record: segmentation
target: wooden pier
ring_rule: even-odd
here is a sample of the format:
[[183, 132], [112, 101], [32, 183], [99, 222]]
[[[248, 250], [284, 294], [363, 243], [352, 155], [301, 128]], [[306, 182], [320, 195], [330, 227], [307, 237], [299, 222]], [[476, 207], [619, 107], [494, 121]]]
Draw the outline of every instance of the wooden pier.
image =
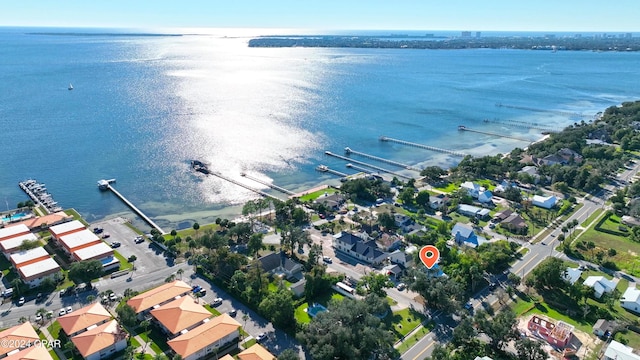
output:
[[288, 195], [295, 195], [295, 193], [274, 184], [266, 182], [260, 179], [254, 177], [245, 173], [241, 173], [240, 175], [248, 179], [252, 180], [261, 184], [267, 186], [272, 189], [276, 190]]
[[161, 228], [152, 220], [139, 209], [125, 197], [120, 193], [106, 180], [101, 180], [98, 184], [105, 186], [105, 190], [109, 190], [115, 194], [119, 198], [133, 211], [152, 227], [159, 231], [163, 235], [167, 233]]
[[532, 140], [510, 136], [496, 133], [484, 131], [479, 130], [471, 129], [461, 124], [458, 128], [459, 131], [465, 131], [483, 134], [498, 137], [506, 138], [530, 143], [532, 142]]
[[512, 120], [484, 119], [483, 121], [486, 123], [493, 123], [507, 126], [524, 128], [543, 131], [541, 132], [545, 133], [557, 133], [559, 130], [548, 128], [543, 127], [536, 123], [527, 122], [523, 121]]
[[225, 176], [219, 173], [212, 171], [208, 170], [208, 174], [212, 175], [236, 185], [244, 188], [262, 196], [265, 197], [271, 198], [279, 201], [283, 201], [283, 200], [273, 195], [267, 193], [263, 191], [244, 184], [231, 178]]
[[332, 169], [325, 165], [320, 165], [316, 167], [316, 171], [323, 172], [331, 173], [331, 174], [345, 178], [350, 175]]
[[439, 152], [451, 155], [460, 157], [464, 157], [468, 155], [462, 152], [435, 147], [416, 143], [387, 137], [385, 136], [381, 136], [379, 141], [387, 142], [391, 142], [400, 144], [419, 148], [427, 150]]
[[382, 162], [403, 168], [409, 170], [420, 172], [420, 169], [418, 169], [412, 166], [398, 162], [388, 159], [383, 158], [368, 154], [353, 150], [351, 148], [347, 147], [345, 149], [345, 153], [348, 155], [354, 154], [357, 155], [377, 161]]
[[343, 160], [361, 165], [369, 168], [374, 169], [380, 172], [386, 173], [399, 177], [406, 179], [412, 179], [412, 177], [406, 176], [390, 170], [379, 167], [375, 165], [370, 164], [340, 155], [332, 153], [328, 151], [324, 151], [326, 155], [336, 157]]
[[349, 163], [345, 165], [348, 168], [353, 169], [366, 174], [374, 174], [374, 172], [372, 170], [368, 169]]

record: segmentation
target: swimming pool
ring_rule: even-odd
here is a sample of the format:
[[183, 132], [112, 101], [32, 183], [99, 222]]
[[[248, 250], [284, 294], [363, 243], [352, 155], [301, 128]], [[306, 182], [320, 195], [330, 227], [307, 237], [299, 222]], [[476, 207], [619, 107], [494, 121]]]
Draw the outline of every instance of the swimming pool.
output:
[[314, 304], [306, 309], [307, 314], [311, 317], [313, 317], [317, 316], [320, 312], [327, 311], [327, 308], [322, 305], [315, 303]]
[[13, 215], [9, 214], [2, 215], [2, 217], [0, 217], [0, 221], [8, 223], [13, 222], [15, 222], [23, 219], [30, 215], [31, 214], [24, 212], [20, 212], [22, 213], [11, 214]]

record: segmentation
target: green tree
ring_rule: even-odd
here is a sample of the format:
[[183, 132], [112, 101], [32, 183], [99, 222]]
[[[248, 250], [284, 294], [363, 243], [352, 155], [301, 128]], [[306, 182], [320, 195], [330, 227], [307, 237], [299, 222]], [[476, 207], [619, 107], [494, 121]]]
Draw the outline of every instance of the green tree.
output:
[[386, 293], [384, 289], [393, 287], [395, 285], [389, 279], [386, 275], [371, 272], [369, 274], [362, 276], [357, 286], [358, 289], [363, 289], [363, 293], [371, 293], [376, 295], [380, 297], [386, 297]]
[[195, 230], [196, 234], [196, 239], [198, 236], [198, 231], [200, 228], [200, 226], [198, 222], [194, 222], [194, 225], [193, 223], [192, 228]]
[[291, 349], [286, 349], [278, 355], [278, 360], [299, 360], [300, 358], [298, 354], [295, 350]]
[[290, 328], [296, 324], [294, 316], [295, 309], [291, 291], [285, 288], [281, 288], [274, 292], [270, 292], [261, 302], [259, 306], [259, 310], [268, 317], [274, 324], [276, 326], [284, 328]]
[[365, 302], [346, 298], [341, 301], [331, 302], [328, 308], [329, 311], [318, 314], [299, 334], [298, 338], [307, 348], [313, 359], [320, 360], [349, 359], [395, 359], [400, 355], [393, 347], [394, 337], [386, 328], [380, 319], [371, 314], [369, 308]]
[[263, 248], [263, 239], [264, 235], [261, 233], [255, 233], [250, 236], [248, 244], [247, 243], [247, 248], [250, 254], [257, 256], [258, 252]]
[[69, 279], [70, 279], [77, 284], [83, 283], [87, 283], [88, 286], [91, 286], [91, 280], [101, 277], [104, 273], [104, 270], [102, 264], [99, 260], [90, 260], [86, 261], [76, 262], [71, 265], [68, 274]]
[[439, 182], [444, 175], [447, 175], [447, 171], [438, 166], [428, 166], [423, 169], [420, 173], [420, 175], [424, 177], [424, 181], [428, 182], [429, 183], [434, 183]]
[[510, 272], [507, 277], [508, 277], [508, 280], [516, 287], [520, 285], [521, 281], [521, 279], [517, 274], [513, 273]]
[[517, 321], [515, 313], [509, 309], [507, 309], [500, 312], [492, 318], [488, 318], [481, 314], [476, 317], [476, 321], [479, 325], [479, 331], [484, 333], [491, 338], [490, 346], [497, 350], [501, 350], [506, 343], [517, 338], [515, 327]]
[[306, 283], [304, 289], [306, 299], [313, 299], [329, 292], [331, 288], [332, 282], [332, 277], [326, 273], [326, 268], [323, 264], [318, 264], [305, 274]]
[[533, 341], [527, 338], [520, 338], [515, 342], [515, 346], [517, 353], [517, 360], [545, 360], [548, 358], [548, 354], [544, 350], [539, 342]]
[[536, 288], [540, 289], [549, 288], [561, 288], [565, 286], [567, 282], [563, 279], [566, 269], [566, 267], [561, 259], [551, 257], [546, 259], [542, 262], [532, 271], [532, 275], [535, 280], [534, 284]]
[[24, 240], [20, 245], [18, 248], [19, 251], [25, 251], [33, 249], [41, 246], [42, 245], [39, 240]]
[[137, 323], [137, 319], [135, 311], [129, 304], [123, 303], [117, 307], [116, 312], [121, 323], [128, 327], [134, 327]]

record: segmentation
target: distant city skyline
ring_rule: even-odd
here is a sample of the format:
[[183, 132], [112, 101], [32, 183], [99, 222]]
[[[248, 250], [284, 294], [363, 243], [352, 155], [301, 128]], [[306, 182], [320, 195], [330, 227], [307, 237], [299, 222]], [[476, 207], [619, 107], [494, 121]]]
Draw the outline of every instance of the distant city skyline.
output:
[[28, 1], [4, 2], [0, 14], [0, 26], [87, 27], [136, 28], [147, 29], [170, 28], [251, 28], [342, 30], [519, 31], [592, 32], [635, 32], [640, 31], [637, 15], [640, 11], [640, 0], [619, 0], [607, 3], [597, 0], [567, 0], [563, 1], [539, 0], [532, 2], [516, 2], [504, 0], [456, 0], [446, 1], [420, 0], [401, 0], [397, 1], [375, 0], [362, 1], [348, 0], [326, 0], [319, 2], [303, 2], [291, 0], [260, 1], [256, 0], [239, 0], [225, 3], [203, 0], [180, 2], [173, 0], [121, 0], [99, 1], [73, 0], [57, 1], [34, 0]]

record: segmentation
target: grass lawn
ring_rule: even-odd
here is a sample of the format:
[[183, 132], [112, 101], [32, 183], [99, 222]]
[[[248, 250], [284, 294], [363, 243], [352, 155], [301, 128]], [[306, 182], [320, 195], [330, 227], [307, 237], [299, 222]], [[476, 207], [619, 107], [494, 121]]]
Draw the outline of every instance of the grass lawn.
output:
[[[311, 301], [311, 303], [318, 303], [326, 307], [328, 307], [330, 300], [341, 301], [345, 296], [334, 291], [330, 292]], [[308, 308], [309, 302], [305, 302], [298, 306], [295, 310], [294, 317], [298, 323], [308, 323], [311, 321], [311, 317], [304, 311]]]
[[629, 346], [635, 349], [639, 349], [640, 347], [640, 334], [637, 333], [630, 330], [624, 330], [626, 331], [619, 332], [615, 334], [614, 338], [616, 341], [620, 341], [621, 339], [625, 339], [628, 341], [627, 346]]
[[429, 323], [427, 326], [422, 328], [418, 332], [411, 336], [405, 339], [396, 349], [402, 354], [417, 343], [421, 339], [429, 333], [431, 328], [433, 328], [433, 323]]
[[334, 188], [329, 187], [324, 189], [323, 189], [304, 195], [299, 198], [301, 202], [312, 201], [316, 199], [320, 196], [326, 193], [330, 195], [334, 193], [338, 192], [338, 190]]
[[390, 330], [395, 334], [396, 340], [400, 340], [409, 333], [422, 323], [425, 319], [424, 315], [414, 310], [410, 309], [404, 309], [393, 313], [384, 318], [384, 321], [387, 325]]
[[604, 211], [602, 208], [598, 208], [600, 209], [596, 209], [581, 225], [581, 226], [586, 227], [590, 224], [601, 215]]
[[584, 204], [580, 203], [575, 205], [566, 213], [559, 218], [561, 222], [563, 222], [567, 220], [571, 215], [573, 213], [580, 209], [583, 205]]
[[164, 345], [166, 349], [162, 350], [160, 346], [151, 338], [149, 336], [150, 332], [146, 332], [148, 333], [140, 333], [138, 334], [142, 340], [148, 343], [148, 344], [155, 353], [162, 353], [168, 349], [169, 348], [166, 344], [166, 337], [165, 340]]
[[304, 301], [304, 303], [297, 307], [295, 310], [294, 316], [298, 324], [305, 324], [310, 323], [311, 319], [311, 318], [307, 313], [306, 311], [308, 307], [308, 303]]
[[[197, 232], [197, 237], [196, 234], [196, 230], [190, 227], [190, 228], [177, 231], [177, 235], [176, 236], [180, 237], [184, 240], [189, 236], [193, 238], [199, 237], [207, 231], [207, 230], [216, 231], [220, 226], [214, 223], [210, 224], [200, 224], [200, 227]], [[171, 229], [169, 232], [163, 236], [165, 240], [169, 240], [175, 238], [171, 234]]]
[[205, 305], [205, 308], [215, 316], [218, 316], [222, 314], [218, 311], [218, 310], [214, 308], [209, 304]]
[[59, 334], [61, 330], [61, 328], [60, 324], [56, 321], [49, 326], [47, 328], [48, 331], [54, 339], [58, 339], [59, 338]]
[[141, 345], [132, 335], [130, 338], [131, 347], [132, 345], [135, 348], [137, 348], [141, 346]]
[[448, 184], [444, 187], [433, 187], [436, 189], [440, 191], [450, 193], [459, 188], [459, 184], [457, 183], [446, 183]]
[[591, 333], [593, 324], [587, 322], [582, 320], [579, 321], [575, 320], [571, 317], [561, 313], [551, 307], [543, 301], [535, 305], [532, 300], [528, 299], [525, 294], [524, 298], [518, 296], [517, 300], [512, 303], [511, 307], [517, 316], [527, 316], [535, 314], [545, 316], [556, 320], [560, 320], [572, 325], [578, 329], [587, 333]]
[[626, 234], [625, 232], [620, 230], [621, 226], [627, 229], [628, 229], [628, 227], [624, 225], [621, 224], [621, 218], [616, 215], [612, 214], [607, 217], [607, 218], [604, 222], [600, 223], [599, 224], [601, 228], [614, 232], [619, 233], [621, 237], [622, 236], [627, 236], [628, 231]]
[[575, 243], [573, 244], [576, 251], [580, 252], [586, 259], [590, 259], [599, 251], [603, 251], [606, 253], [608, 249], [615, 248], [617, 252], [615, 256], [611, 257], [604, 257], [617, 264], [619, 268], [632, 275], [636, 276], [640, 275], [640, 267], [637, 267], [640, 251], [640, 243], [635, 242], [626, 237], [618, 236], [596, 230], [595, 228], [590, 228], [581, 235], [579, 241], [586, 243], [593, 241], [597, 247], [592, 250], [583, 250], [575, 248]]
[[119, 252], [115, 251], [114, 250], [114, 255], [120, 262], [120, 270], [129, 270], [133, 268], [133, 264], [129, 263], [126, 258], [123, 257]]
[[80, 221], [82, 223], [87, 227], [89, 227], [89, 225], [75, 209], [71, 208], [72, 209], [68, 209], [64, 210], [64, 213], [71, 216], [76, 220]]
[[256, 344], [257, 341], [253, 338], [252, 339], [245, 341], [247, 342], [242, 343], [242, 347], [244, 347], [246, 349], [250, 347], [255, 344]]
[[11, 272], [12, 266], [12, 265], [8, 259], [4, 256], [0, 256], [0, 270], [2, 274], [3, 280], [6, 284], [12, 283], [10, 282], [17, 277], [16, 273], [12, 271]]

